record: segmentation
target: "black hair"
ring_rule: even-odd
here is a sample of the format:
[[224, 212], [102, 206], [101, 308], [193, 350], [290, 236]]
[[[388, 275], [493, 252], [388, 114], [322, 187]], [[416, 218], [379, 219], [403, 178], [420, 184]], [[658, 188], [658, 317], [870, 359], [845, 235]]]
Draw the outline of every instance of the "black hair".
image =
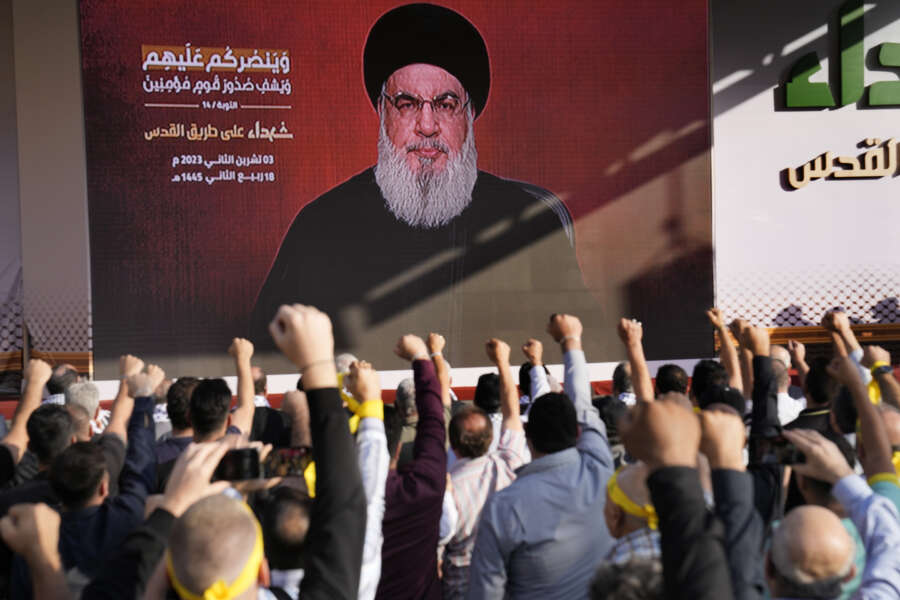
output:
[[663, 364], [657, 371], [655, 382], [657, 395], [661, 395], [670, 392], [676, 392], [686, 394], [688, 389], [688, 376], [686, 371], [678, 365], [672, 364]]
[[195, 437], [202, 437], [213, 433], [222, 428], [226, 421], [232, 399], [231, 390], [222, 378], [215, 379], [205, 379], [199, 382], [192, 393], [190, 401], [190, 423], [194, 431]]
[[838, 384], [827, 372], [829, 361], [822, 356], [813, 360], [809, 365], [810, 369], [804, 380], [804, 391], [808, 399], [809, 403], [815, 406], [821, 406], [828, 405], [834, 398], [837, 392]]
[[53, 490], [65, 508], [69, 510], [75, 510], [84, 507], [89, 500], [95, 495], [104, 475], [107, 471], [106, 459], [102, 448], [90, 442], [76, 442], [67, 448], [55, 458], [51, 466], [49, 479]]
[[194, 390], [200, 382], [199, 378], [186, 376], [178, 378], [168, 389], [166, 397], [167, 414], [174, 430], [186, 430], [192, 426], [189, 419], [190, 401]]
[[[476, 406], [470, 406], [460, 410], [452, 417], [449, 426], [449, 435], [451, 447], [460, 458], [476, 458], [488, 453], [493, 437], [493, 427], [489, 417], [483, 410]], [[478, 427], [476, 421], [480, 421], [482, 426]]]
[[531, 384], [530, 375], [530, 371], [533, 367], [532, 363], [526, 360], [520, 367], [518, 375], [519, 377], [519, 391], [521, 395], [531, 396], [531, 392], [530, 388]]
[[495, 373], [488, 373], [480, 376], [477, 382], [473, 400], [474, 404], [489, 414], [498, 412], [500, 405], [500, 389], [499, 376]]
[[263, 533], [265, 553], [271, 568], [281, 570], [304, 569], [304, 544], [308, 531], [313, 502], [307, 494], [300, 490], [287, 486], [279, 486], [270, 492], [261, 510], [260, 523]]
[[592, 600], [663, 600], [664, 596], [663, 579], [663, 569], [660, 559], [640, 558], [633, 558], [626, 563], [621, 564], [610, 562], [602, 563], [597, 570], [590, 586], [590, 593]]
[[619, 419], [621, 419], [628, 410], [628, 406], [622, 401], [609, 395], [597, 396], [592, 399], [592, 403], [597, 409], [601, 419], [605, 424], [607, 431], [607, 436], [610, 445], [620, 444], [617, 427]]
[[73, 418], [65, 406], [53, 404], [44, 404], [33, 411], [26, 423], [26, 428], [29, 438], [28, 449], [35, 454], [41, 464], [49, 465], [70, 443], [75, 431], [75, 424]]
[[612, 378], [612, 383], [613, 393], [618, 394], [633, 391], [633, 384], [630, 371], [629, 373], [629, 364], [626, 362], [621, 362], [615, 367]]
[[63, 394], [71, 385], [77, 381], [78, 377], [77, 371], [67, 367], [60, 373], [56, 373], [56, 368], [45, 386], [50, 394]]
[[267, 387], [267, 378], [266, 374], [260, 371], [260, 377], [253, 380], [254, 390], [255, 395], [261, 395], [265, 394]]
[[385, 404], [384, 409], [384, 424], [388, 453], [392, 460], [395, 455], [399, 445], [402, 437], [403, 423], [399, 412], [394, 405]]
[[699, 402], [699, 399], [703, 396], [707, 389], [714, 385], [727, 386], [729, 378], [727, 371], [719, 362], [711, 359], [705, 359], [698, 362], [694, 367], [691, 380], [691, 397]]
[[856, 425], [858, 417], [858, 413], [851, 394], [846, 387], [841, 386], [832, 403], [831, 410], [834, 416], [836, 425], [842, 434], [856, 433]]
[[738, 415], [743, 418], [746, 412], [746, 401], [742, 393], [736, 389], [726, 385], [714, 384], [704, 391], [704, 393], [698, 399], [698, 406], [702, 409], [706, 409], [713, 404], [724, 404], [734, 408]]
[[553, 453], [575, 446], [577, 438], [577, 418], [574, 406], [568, 396], [562, 393], [547, 393], [536, 399], [529, 413], [529, 419], [525, 426], [526, 434], [536, 451], [546, 454]]

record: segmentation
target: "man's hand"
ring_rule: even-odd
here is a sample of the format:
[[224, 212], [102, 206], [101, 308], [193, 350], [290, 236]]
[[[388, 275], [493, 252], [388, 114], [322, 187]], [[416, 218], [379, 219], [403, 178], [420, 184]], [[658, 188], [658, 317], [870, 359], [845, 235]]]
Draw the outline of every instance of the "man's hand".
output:
[[254, 348], [253, 344], [248, 340], [243, 338], [234, 338], [228, 350], [228, 354], [234, 358], [236, 363], [242, 364], [247, 363], [248, 365], [252, 356], [253, 356]]
[[642, 339], [642, 325], [639, 321], [632, 319], [622, 318], [617, 326], [618, 334], [622, 342], [627, 346], [635, 345], [640, 343]]
[[743, 341], [745, 332], [750, 326], [749, 322], [741, 318], [736, 318], [729, 324], [728, 328], [732, 335], [739, 343], [743, 344]]
[[556, 342], [561, 343], [565, 337], [580, 340], [583, 331], [583, 327], [579, 319], [575, 316], [564, 314], [552, 314], [546, 330]]
[[793, 469], [802, 475], [834, 484], [844, 477], [854, 473], [841, 452], [835, 444], [816, 431], [799, 429], [785, 430], [781, 433], [785, 438], [796, 446], [805, 456], [805, 463], [799, 463], [792, 465]]
[[541, 342], [530, 337], [522, 347], [522, 350], [527, 360], [534, 366], [542, 366], [542, 361], [543, 347]]
[[427, 341], [427, 347], [429, 354], [433, 355], [436, 354], [442, 354], [444, 348], [446, 343], [445, 338], [441, 335], [433, 332], [429, 334]]
[[151, 364], [146, 367], [146, 372], [133, 374], [127, 377], [126, 382], [128, 389], [128, 393], [131, 398], [136, 398], [152, 396], [156, 389], [165, 378], [165, 373], [159, 366]]
[[741, 345], [745, 348], [750, 350], [754, 356], [769, 356], [770, 352], [770, 338], [767, 330], [759, 327], [744, 327], [741, 332], [742, 336], [741, 341]]
[[354, 361], [350, 366], [350, 370], [344, 379], [347, 389], [360, 404], [373, 400], [381, 401], [381, 390], [379, 377], [377, 371], [374, 370], [371, 364], [365, 361]]
[[428, 352], [425, 342], [419, 337], [412, 334], [406, 334], [399, 339], [395, 348], [395, 352], [399, 357], [409, 361], [417, 359], [428, 359]]
[[706, 315], [710, 322], [713, 327], [720, 330], [726, 328], [726, 325], [722, 311], [718, 308], [714, 307], [706, 310]]
[[880, 346], [874, 345], [864, 346], [863, 352], [863, 356], [860, 363], [867, 368], [871, 368], [875, 363], [882, 362], [891, 365], [891, 360], [890, 353]]
[[848, 387], [857, 382], [861, 383], [861, 379], [858, 371], [852, 360], [846, 356], [834, 356], [826, 368], [826, 373], [841, 384]]
[[38, 388], [43, 388], [52, 376], [52, 368], [48, 363], [40, 359], [30, 359], [23, 375], [28, 386], [34, 386]]
[[701, 430], [699, 420], [693, 412], [666, 395], [655, 402], [639, 402], [619, 421], [619, 434], [626, 448], [631, 455], [647, 464], [650, 471], [667, 466], [682, 466], [695, 467], [701, 438]]
[[805, 345], [803, 343], [796, 340], [789, 340], [787, 344], [787, 348], [791, 357], [792, 365], [796, 367], [801, 364], [805, 363], [806, 351]]
[[824, 315], [820, 325], [827, 330], [832, 332], [839, 333], [849, 331], [851, 328], [850, 322], [847, 314], [842, 311], [830, 311]]
[[60, 514], [45, 504], [18, 504], [10, 507], [7, 515], [0, 520], [0, 534], [8, 546], [15, 552], [23, 556], [33, 569], [37, 565], [46, 565], [56, 569], [60, 569], [61, 563], [58, 547], [59, 541]]
[[486, 342], [486, 352], [489, 359], [493, 364], [498, 366], [503, 365], [509, 365], [510, 353], [510, 348], [508, 344], [503, 341], [496, 338], [492, 338]]
[[122, 355], [119, 362], [120, 378], [125, 379], [132, 375], [139, 373], [144, 369], [144, 361], [137, 357], [132, 355]]
[[315, 364], [321, 365], [331, 361], [333, 370], [334, 344], [331, 321], [327, 315], [314, 307], [298, 304], [281, 306], [269, 326], [269, 330], [276, 344], [289, 360], [302, 371]]
[[214, 471], [227, 451], [237, 446], [240, 436], [229, 435], [218, 442], [191, 443], [177, 459], [165, 489], [162, 507], [177, 518], [194, 503], [203, 498], [223, 491], [230, 484], [225, 481], [209, 483]]
[[704, 410], [699, 413], [702, 433], [700, 444], [700, 451], [707, 456], [712, 469], [728, 469], [740, 471], [745, 470], [742, 452], [745, 442], [746, 431], [742, 419], [738, 416], [724, 411]]

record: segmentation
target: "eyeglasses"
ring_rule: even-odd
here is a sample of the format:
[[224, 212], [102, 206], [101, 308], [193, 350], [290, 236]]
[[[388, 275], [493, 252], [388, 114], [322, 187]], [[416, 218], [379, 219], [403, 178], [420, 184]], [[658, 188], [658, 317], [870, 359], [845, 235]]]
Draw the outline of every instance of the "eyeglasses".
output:
[[402, 92], [397, 94], [392, 97], [382, 92], [383, 97], [400, 113], [401, 117], [408, 118], [420, 112], [425, 104], [429, 104], [434, 115], [438, 118], [445, 119], [458, 116], [469, 103], [468, 98], [464, 103], [455, 93], [447, 92], [428, 101], [410, 93]]

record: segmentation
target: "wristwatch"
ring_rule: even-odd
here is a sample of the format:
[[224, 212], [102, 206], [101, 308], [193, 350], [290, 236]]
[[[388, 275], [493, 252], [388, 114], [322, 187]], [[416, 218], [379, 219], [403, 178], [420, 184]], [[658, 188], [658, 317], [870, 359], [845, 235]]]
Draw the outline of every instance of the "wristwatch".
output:
[[893, 367], [888, 364], [879, 364], [881, 365], [876, 365], [871, 368], [871, 373], [873, 377], [880, 375], [888, 374], [893, 372]]

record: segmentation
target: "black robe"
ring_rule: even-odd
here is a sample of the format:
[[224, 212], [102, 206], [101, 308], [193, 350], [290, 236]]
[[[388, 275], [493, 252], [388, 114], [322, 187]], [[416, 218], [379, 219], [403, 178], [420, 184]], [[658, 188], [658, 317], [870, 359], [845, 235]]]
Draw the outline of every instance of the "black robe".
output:
[[251, 339], [259, 348], [273, 347], [267, 328], [279, 305], [297, 302], [312, 305], [328, 313], [334, 325], [336, 352], [350, 351], [374, 361], [388, 356], [398, 336], [410, 332], [423, 336], [434, 330], [447, 336], [449, 360], [456, 366], [485, 364], [484, 341], [490, 336], [505, 337], [513, 344], [542, 332], [550, 312], [571, 312], [580, 316], [597, 308], [597, 303], [584, 287], [574, 250], [574, 235], [571, 218], [563, 203], [551, 193], [531, 184], [507, 180], [479, 170], [470, 205], [446, 226], [432, 229], [416, 228], [403, 223], [388, 210], [371, 167], [310, 202], [296, 215], [258, 296], [253, 313]]

